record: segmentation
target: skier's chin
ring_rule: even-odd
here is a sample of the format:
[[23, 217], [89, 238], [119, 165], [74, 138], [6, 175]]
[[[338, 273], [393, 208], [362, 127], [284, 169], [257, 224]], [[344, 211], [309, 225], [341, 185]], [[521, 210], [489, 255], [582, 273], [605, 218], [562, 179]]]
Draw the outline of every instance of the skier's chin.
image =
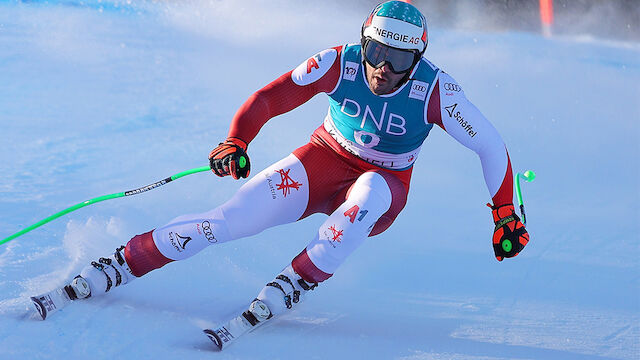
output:
[[378, 95], [383, 95], [392, 92], [393, 88], [393, 86], [391, 85], [389, 80], [376, 78], [374, 77], [371, 81], [369, 85], [369, 87], [373, 94]]

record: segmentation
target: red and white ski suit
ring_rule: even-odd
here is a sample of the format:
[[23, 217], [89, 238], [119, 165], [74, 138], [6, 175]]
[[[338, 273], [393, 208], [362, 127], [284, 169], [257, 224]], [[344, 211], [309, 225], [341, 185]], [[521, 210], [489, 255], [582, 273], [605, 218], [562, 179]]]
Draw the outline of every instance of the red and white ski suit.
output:
[[[292, 261], [292, 268], [307, 282], [321, 282], [330, 277], [344, 260], [369, 236], [380, 234], [388, 228], [406, 204], [412, 169], [394, 170], [372, 164], [346, 150], [324, 127], [320, 126], [312, 135], [309, 143], [295, 150], [288, 156], [255, 175], [239, 189], [230, 200], [206, 213], [180, 216], [166, 225], [131, 239], [125, 249], [125, 258], [133, 274], [138, 277], [169, 262], [188, 258], [211, 244], [221, 243], [256, 234], [270, 227], [299, 220], [318, 212], [329, 215], [315, 235], [309, 234], [310, 243]], [[451, 92], [445, 86], [460, 86], [447, 74], [440, 71], [437, 76], [434, 89], [425, 100], [425, 121], [437, 125], [459, 142], [476, 152], [481, 160], [484, 176], [494, 204], [499, 205], [512, 202], [513, 185], [510, 161], [503, 141], [488, 120], [467, 100], [462, 91]], [[341, 47], [330, 49], [338, 53], [331, 62], [317, 63], [323, 59], [316, 55], [253, 94], [241, 107], [232, 120], [228, 136], [240, 138], [249, 144], [269, 119], [294, 109], [321, 92], [328, 93], [334, 90], [345, 73], [345, 67], [340, 60]], [[465, 113], [464, 125], [450, 113], [446, 116], [445, 106], [453, 102]], [[471, 141], [468, 131], [471, 126], [477, 135]]]

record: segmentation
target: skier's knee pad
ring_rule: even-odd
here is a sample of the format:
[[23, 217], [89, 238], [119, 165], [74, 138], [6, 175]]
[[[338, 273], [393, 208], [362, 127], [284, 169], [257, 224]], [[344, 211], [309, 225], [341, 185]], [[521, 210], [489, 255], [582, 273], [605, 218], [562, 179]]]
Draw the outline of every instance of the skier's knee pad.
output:
[[263, 302], [269, 309], [274, 316], [283, 313], [292, 308], [302, 300], [307, 292], [314, 289], [318, 283], [309, 283], [302, 279], [293, 269], [291, 265], [289, 265], [277, 275], [274, 280], [268, 283], [261, 291], [257, 297], [257, 299]]
[[135, 277], [125, 259], [124, 254], [125, 247], [121, 246], [111, 256], [94, 261], [88, 266], [81, 271], [80, 276], [86, 280], [89, 285], [91, 295], [96, 296], [108, 292], [112, 289], [132, 281]]
[[370, 171], [362, 174], [350, 188], [347, 195], [347, 200], [366, 202], [371, 203], [375, 206], [388, 209], [392, 201], [392, 195], [390, 187], [382, 173], [374, 171]]
[[[389, 201], [388, 209], [381, 215], [379, 217], [369, 234], [369, 236], [374, 236], [383, 232], [392, 225], [395, 219], [405, 206], [407, 201], [408, 191], [407, 187], [402, 182], [399, 178], [385, 171], [376, 171], [363, 174], [363, 176], [371, 173], [375, 173], [379, 176], [378, 180], [383, 179], [387, 186], [381, 186], [382, 184], [378, 181], [379, 184], [378, 189], [383, 189], [382, 194], [384, 201]], [[390, 193], [391, 197], [387, 198], [387, 188]]]

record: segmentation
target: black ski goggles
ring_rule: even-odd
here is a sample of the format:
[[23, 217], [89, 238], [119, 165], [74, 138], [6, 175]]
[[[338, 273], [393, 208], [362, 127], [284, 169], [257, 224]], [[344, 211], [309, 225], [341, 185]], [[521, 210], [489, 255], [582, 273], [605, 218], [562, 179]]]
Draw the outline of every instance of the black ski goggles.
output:
[[362, 49], [365, 61], [374, 68], [380, 68], [386, 64], [390, 66], [392, 72], [398, 74], [404, 73], [408, 71], [412, 68], [419, 58], [419, 54], [415, 51], [398, 49], [382, 44], [371, 39], [366, 39]]

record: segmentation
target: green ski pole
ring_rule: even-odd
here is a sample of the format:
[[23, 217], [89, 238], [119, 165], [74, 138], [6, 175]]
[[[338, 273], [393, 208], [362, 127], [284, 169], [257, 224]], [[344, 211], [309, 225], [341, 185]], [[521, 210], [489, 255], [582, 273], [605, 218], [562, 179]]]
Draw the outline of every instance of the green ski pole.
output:
[[39, 227], [64, 215], [89, 205], [111, 199], [134, 195], [148, 191], [185, 176], [196, 173], [210, 170], [210, 166], [204, 166], [181, 172], [146, 186], [131, 190], [97, 197], [77, 204], [52, 215], [16, 233], [0, 241], [0, 245], [8, 242], [26, 233]]
[[526, 170], [523, 174], [519, 173], [516, 174], [516, 185], [515, 183], [517, 198], [519, 205], [523, 224], [526, 225], [526, 216], [523, 203], [520, 185], [520, 178], [523, 177], [525, 181], [530, 182], [535, 179], [536, 175], [532, 170]]

